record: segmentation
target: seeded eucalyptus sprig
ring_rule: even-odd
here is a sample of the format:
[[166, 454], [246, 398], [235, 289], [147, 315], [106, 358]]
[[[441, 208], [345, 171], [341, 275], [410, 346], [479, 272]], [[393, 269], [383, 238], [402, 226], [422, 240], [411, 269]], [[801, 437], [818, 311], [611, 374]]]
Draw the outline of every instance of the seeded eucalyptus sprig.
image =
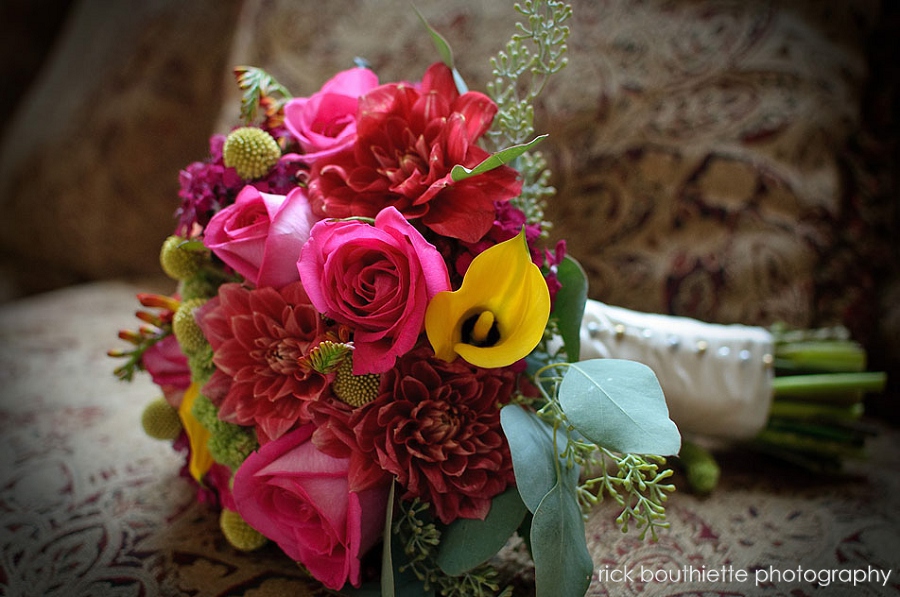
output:
[[411, 572], [422, 584], [423, 591], [434, 591], [435, 594], [447, 597], [508, 597], [511, 593], [511, 589], [507, 588], [501, 591], [496, 570], [489, 564], [484, 564], [457, 575], [446, 574], [437, 562], [437, 556], [441, 542], [441, 531], [431, 519], [429, 505], [418, 499], [409, 501], [399, 501], [397, 512], [392, 528], [393, 536], [392, 541], [397, 541], [405, 557], [405, 562], [398, 567], [398, 572]]
[[[664, 504], [668, 498], [668, 494], [675, 490], [675, 485], [663, 482], [673, 475], [673, 470], [666, 468], [660, 470], [660, 466], [665, 464], [665, 458], [651, 455], [646, 456], [631, 454], [620, 455], [603, 448], [591, 455], [591, 470], [599, 473], [597, 477], [587, 479], [579, 487], [579, 498], [588, 507], [603, 501], [605, 495], [610, 497], [623, 508], [616, 520], [624, 532], [628, 532], [629, 524], [633, 522], [640, 532], [639, 537], [643, 540], [649, 530], [652, 539], [657, 540], [657, 529], [668, 528]], [[610, 460], [613, 464], [614, 472], [610, 472], [607, 465]]]
[[506, 46], [505, 51], [500, 51], [492, 60], [494, 80], [487, 84], [487, 92], [500, 108], [494, 130], [487, 134], [499, 146], [522, 144], [534, 135], [534, 101], [543, 90], [550, 76], [562, 70], [567, 62], [566, 54], [569, 29], [563, 23], [572, 16], [571, 6], [559, 0], [526, 0], [515, 4], [516, 9], [527, 21], [517, 23], [515, 32]]
[[[564, 376], [560, 376], [552, 371], [587, 368], [585, 363], [557, 363], [545, 367], [535, 374], [535, 380], [545, 401], [544, 406], [536, 413], [553, 428], [554, 434], [564, 434], [566, 439], [553, 442], [565, 446], [558, 457], [582, 470], [582, 479], [576, 487], [576, 494], [585, 518], [592, 507], [608, 496], [623, 508], [616, 520], [623, 532], [627, 532], [630, 524], [634, 523], [643, 539], [648, 531], [653, 539], [657, 539], [657, 530], [670, 526], [665, 519], [665, 503], [676, 486], [665, 482], [674, 472], [665, 467], [666, 458], [651, 454], [619, 453], [586, 438], [572, 423], [563, 407], [572, 400], [560, 399], [560, 391], [572, 388], [571, 378], [598, 388], [597, 377], [570, 377], [569, 388], [563, 386]], [[602, 391], [608, 401], [615, 403], [614, 392]], [[603, 411], [603, 403], [595, 402], [595, 408]], [[590, 431], [594, 425], [589, 423], [583, 427]], [[574, 415], [580, 414], [577, 409], [571, 409]]]
[[[492, 130], [486, 134], [493, 150], [523, 144], [534, 136], [534, 101], [543, 90], [550, 76], [562, 70], [567, 63], [566, 53], [569, 28], [563, 23], [572, 16], [571, 6], [560, 0], [527, 0], [515, 4], [515, 8], [526, 19], [516, 24], [516, 30], [504, 49], [491, 59], [493, 79], [486, 86], [488, 94], [499, 108]], [[546, 161], [540, 152], [527, 152], [518, 159], [516, 166], [523, 179], [522, 194], [511, 202], [524, 211], [528, 222], [540, 224], [545, 232], [551, 224], [543, 219], [546, 200], [556, 192], [549, 184], [550, 174], [546, 167]]]

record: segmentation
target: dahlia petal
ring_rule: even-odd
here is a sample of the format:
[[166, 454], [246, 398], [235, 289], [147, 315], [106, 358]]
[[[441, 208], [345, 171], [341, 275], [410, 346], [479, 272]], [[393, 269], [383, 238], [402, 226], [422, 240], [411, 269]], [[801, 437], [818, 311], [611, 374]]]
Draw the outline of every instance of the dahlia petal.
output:
[[437, 62], [429, 66], [423, 76], [421, 85], [423, 94], [431, 91], [435, 92], [439, 95], [452, 101], [456, 100], [460, 95], [455, 82], [452, 71], [447, 65], [442, 62]]
[[466, 127], [466, 135], [469, 140], [476, 140], [488, 131], [498, 110], [497, 105], [485, 94], [475, 91], [469, 91], [458, 98], [451, 107], [452, 111], [462, 117]]
[[436, 91], [432, 90], [421, 95], [412, 107], [409, 124], [412, 130], [417, 131], [424, 131], [429, 122], [446, 117], [450, 111], [450, 103], [447, 97]]
[[[470, 152], [470, 140], [478, 137], [471, 137], [467, 128], [468, 123], [464, 115], [457, 113], [453, 113], [447, 121], [445, 130], [446, 162], [453, 165], [460, 164], [468, 167], [476, 165], [479, 163], [476, 152]], [[465, 163], [468, 157], [469, 163]]]
[[441, 187], [436, 183], [431, 187], [440, 190], [440, 200], [432, 199], [429, 204], [430, 209], [422, 218], [422, 223], [438, 234], [473, 243], [485, 236], [493, 224], [496, 213], [493, 201], [504, 201], [516, 196], [521, 190], [521, 181], [517, 180], [518, 173], [507, 166], [501, 166], [491, 171], [453, 184], [448, 174], [441, 182]]

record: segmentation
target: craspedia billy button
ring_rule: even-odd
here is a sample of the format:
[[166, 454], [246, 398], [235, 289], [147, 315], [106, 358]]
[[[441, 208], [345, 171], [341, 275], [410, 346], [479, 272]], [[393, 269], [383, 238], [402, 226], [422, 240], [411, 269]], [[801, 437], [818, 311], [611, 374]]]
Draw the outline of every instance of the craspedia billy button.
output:
[[347, 356], [342, 360], [335, 373], [335, 377], [332, 387], [334, 394], [342, 401], [354, 407], [362, 406], [374, 400], [379, 395], [380, 379], [380, 374], [372, 374], [356, 375], [352, 374], [352, 357]]
[[186, 239], [173, 235], [168, 237], [163, 244], [160, 253], [160, 264], [164, 272], [172, 279], [181, 281], [189, 279], [196, 274], [205, 263], [209, 262], [209, 256], [207, 252], [189, 249], [185, 247]]
[[248, 552], [258, 549], [267, 543], [267, 538], [247, 524], [238, 512], [226, 509], [223, 509], [220, 515], [220, 527], [225, 537], [233, 547], [239, 550]]
[[202, 298], [198, 298], [182, 302], [175, 314], [172, 323], [172, 328], [175, 336], [180, 346], [185, 353], [189, 355], [198, 351], [206, 345], [207, 341], [194, 316], [194, 311], [205, 303], [206, 299]]
[[149, 437], [160, 440], [173, 440], [177, 438], [183, 429], [177, 410], [168, 403], [163, 397], [159, 397], [147, 405], [143, 411], [141, 420], [143, 429]]
[[226, 166], [235, 168], [238, 175], [245, 180], [251, 180], [263, 177], [275, 166], [282, 154], [276, 140], [267, 132], [255, 127], [241, 127], [231, 132], [226, 139], [223, 149], [223, 159]]

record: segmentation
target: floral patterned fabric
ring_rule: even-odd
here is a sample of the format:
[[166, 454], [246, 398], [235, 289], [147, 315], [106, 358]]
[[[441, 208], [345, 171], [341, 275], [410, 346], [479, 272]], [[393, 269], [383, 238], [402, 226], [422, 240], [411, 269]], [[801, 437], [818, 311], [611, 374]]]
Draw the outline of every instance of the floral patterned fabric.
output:
[[[305, 578], [301, 570], [273, 545], [250, 554], [235, 551], [221, 535], [216, 510], [196, 501], [195, 490], [180, 472], [185, 460], [168, 443], [147, 438], [140, 429], [141, 411], [159, 392], [146, 375], [127, 385], [109, 374], [115, 362], [104, 354], [115, 343], [115, 330], [131, 325], [136, 292], [167, 288], [162, 284], [97, 283], [56, 292], [0, 307], [0, 377], [3, 381], [0, 420], [0, 591], [6, 596], [80, 597], [149, 595], [211, 597], [242, 595], [259, 597], [331, 595]], [[859, 584], [854, 595], [891, 595], [900, 590], [900, 572], [896, 556], [900, 547], [900, 476], [900, 437], [896, 430], [886, 430], [871, 446], [872, 460], [842, 479], [819, 479], [739, 449], [719, 452], [724, 472], [720, 486], [708, 499], [688, 494], [680, 477], [667, 509], [671, 526], [656, 543], [639, 539], [634, 529], [623, 535], [615, 526], [615, 504], [600, 504], [587, 522], [586, 531], [597, 574], [588, 595], [729, 595], [847, 595], [848, 585], [837, 584], [823, 592], [808, 582], [753, 583], [756, 570], [827, 569], [894, 570], [885, 587], [873, 581]], [[689, 566], [748, 571], [745, 582], [639, 581], [641, 567], [657, 575]], [[509, 545], [499, 563], [504, 579], [516, 585], [516, 597], [533, 593], [533, 570], [520, 542]], [[599, 582], [600, 570], [632, 570], [632, 580]]]

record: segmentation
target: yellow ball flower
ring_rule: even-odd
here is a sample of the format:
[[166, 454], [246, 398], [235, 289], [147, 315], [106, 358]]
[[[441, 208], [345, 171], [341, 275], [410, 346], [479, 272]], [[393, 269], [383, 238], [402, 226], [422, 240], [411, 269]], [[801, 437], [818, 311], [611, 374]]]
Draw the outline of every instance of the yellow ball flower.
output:
[[265, 545], [268, 541], [266, 537], [248, 525], [243, 519], [238, 512], [226, 509], [223, 509], [220, 515], [220, 527], [225, 537], [233, 547], [241, 551], [253, 551], [260, 548]]
[[177, 438], [183, 429], [177, 410], [168, 403], [163, 397], [160, 397], [149, 403], [145, 408], [142, 415], [142, 426], [146, 434], [152, 438], [162, 440], [173, 440]]
[[172, 330], [180, 346], [185, 353], [189, 355], [198, 351], [206, 345], [207, 341], [203, 333], [195, 319], [194, 311], [205, 303], [207, 299], [201, 298], [194, 299], [182, 302], [180, 306], [173, 317], [172, 324]]
[[337, 369], [332, 387], [334, 394], [342, 401], [354, 407], [362, 406], [374, 400], [379, 394], [381, 376], [377, 374], [352, 375], [352, 356], [347, 355], [342, 360]]
[[263, 177], [275, 166], [281, 156], [281, 150], [276, 140], [267, 132], [255, 127], [242, 127], [231, 132], [226, 139], [223, 149], [223, 159], [226, 166], [234, 167], [240, 177], [245, 180], [251, 180]]

